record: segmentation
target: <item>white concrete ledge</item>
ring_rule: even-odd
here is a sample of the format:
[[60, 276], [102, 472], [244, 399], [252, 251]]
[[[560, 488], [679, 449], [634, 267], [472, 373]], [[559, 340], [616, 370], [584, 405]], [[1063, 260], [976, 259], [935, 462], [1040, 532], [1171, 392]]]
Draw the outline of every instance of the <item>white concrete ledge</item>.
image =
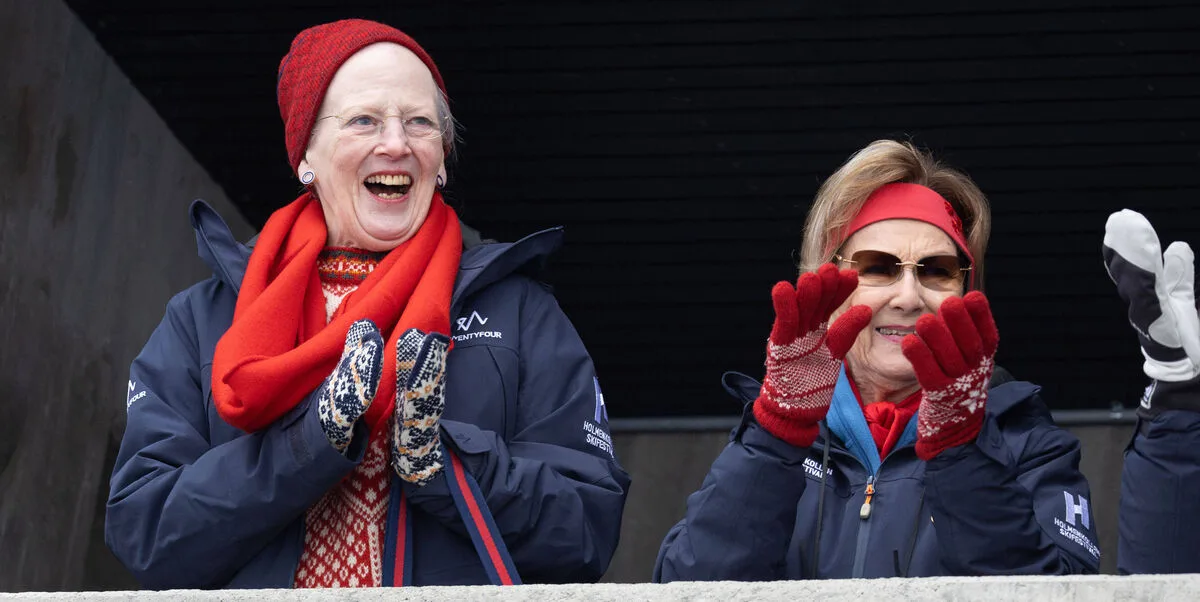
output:
[[522, 600], [635, 602], [642, 601], [708, 600], [716, 602], [817, 600], [821, 602], [862, 602], [866, 600], [946, 600], [990, 602], [1026, 602], [1045, 600], [1089, 602], [1107, 601], [1200, 600], [1200, 575], [1141, 576], [1005, 577], [968, 577], [744, 583], [737, 582], [650, 584], [535, 585], [504, 588], [491, 586], [340, 590], [248, 590], [214, 591], [181, 590], [158, 592], [81, 592], [0, 594], [0, 602], [141, 602], [164, 601], [196, 602], [303, 601], [349, 600], [354, 602], [437, 601], [505, 601]]

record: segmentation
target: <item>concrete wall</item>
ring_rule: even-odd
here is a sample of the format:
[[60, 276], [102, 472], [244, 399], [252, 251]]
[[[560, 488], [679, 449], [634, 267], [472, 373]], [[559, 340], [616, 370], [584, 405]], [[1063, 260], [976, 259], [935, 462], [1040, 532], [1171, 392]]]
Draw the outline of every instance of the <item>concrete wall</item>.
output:
[[208, 198], [242, 235], [250, 234], [220, 189], [186, 151], [70, 10], [59, 0], [0, 0], [0, 335], [0, 590], [60, 590], [129, 582], [105, 558], [100, 526], [112, 455], [123, 427], [127, 366], [160, 318], [169, 295], [208, 275], [197, 255], [185, 208], [194, 197]]
[[590, 601], [630, 602], [634, 601], [719, 600], [723, 602], [819, 600], [823, 602], [861, 602], [865, 600], [952, 600], [966, 602], [1026, 602], [1030, 600], [1052, 600], [1064, 602], [1136, 602], [1156, 600], [1200, 600], [1200, 575], [1178, 575], [1174, 576], [998, 577], [966, 578], [962, 577], [860, 580], [739, 583], [734, 582], [651, 584], [537, 585], [510, 587], [483, 586], [382, 589], [127, 592], [95, 593], [46, 593], [0, 594], [0, 602], [156, 602], [168, 600], [182, 602], [214, 602], [351, 600], [356, 602], [409, 601], [445, 601], [482, 600], [500, 602], [511, 600]]

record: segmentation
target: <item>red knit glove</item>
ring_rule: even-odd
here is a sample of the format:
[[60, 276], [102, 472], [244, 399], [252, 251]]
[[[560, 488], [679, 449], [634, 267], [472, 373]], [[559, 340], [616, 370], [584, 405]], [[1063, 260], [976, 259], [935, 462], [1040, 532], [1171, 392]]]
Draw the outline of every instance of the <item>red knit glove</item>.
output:
[[927, 314], [918, 319], [915, 332], [902, 340], [902, 352], [911, 363], [923, 391], [918, 414], [916, 453], [922, 460], [929, 461], [946, 449], [976, 440], [982, 426], [988, 386], [993, 370], [998, 341], [998, 332], [985, 296], [976, 290], [961, 298], [953, 297], [943, 302], [937, 315]]
[[776, 317], [767, 347], [766, 374], [753, 410], [759, 424], [778, 438], [800, 447], [810, 447], [818, 434], [817, 423], [826, 416], [841, 366], [841, 361], [859, 333], [870, 321], [872, 313], [868, 306], [853, 306], [828, 328], [827, 323], [831, 314], [844, 302], [857, 286], [857, 273], [852, 270], [839, 271], [831, 264], [825, 264], [815, 273], [801, 274], [794, 289], [788, 282], [778, 282], [771, 291]]

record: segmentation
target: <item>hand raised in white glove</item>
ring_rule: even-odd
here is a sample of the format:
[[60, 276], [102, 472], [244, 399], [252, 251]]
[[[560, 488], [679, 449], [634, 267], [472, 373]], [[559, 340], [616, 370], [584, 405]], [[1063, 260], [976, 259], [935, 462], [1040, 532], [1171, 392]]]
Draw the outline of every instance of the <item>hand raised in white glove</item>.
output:
[[1200, 320], [1195, 303], [1194, 254], [1189, 245], [1180, 241], [1174, 242], [1163, 252], [1156, 232], [1147, 219], [1139, 213], [1125, 209], [1112, 214], [1107, 221], [1103, 249], [1106, 269], [1129, 308], [1129, 320], [1137, 333], [1145, 361], [1142, 369], [1153, 381], [1142, 401], [1142, 409], [1200, 409]]

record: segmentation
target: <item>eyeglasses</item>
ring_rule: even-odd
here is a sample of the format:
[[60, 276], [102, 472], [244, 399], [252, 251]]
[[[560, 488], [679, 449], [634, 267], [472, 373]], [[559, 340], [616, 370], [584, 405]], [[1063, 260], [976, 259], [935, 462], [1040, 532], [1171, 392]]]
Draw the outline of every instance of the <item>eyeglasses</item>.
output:
[[839, 255], [833, 255], [834, 261], [849, 263], [858, 274], [858, 283], [868, 286], [888, 286], [897, 282], [902, 278], [905, 269], [912, 268], [918, 281], [926, 288], [939, 291], [950, 291], [961, 290], [965, 276], [972, 267], [963, 265], [963, 259], [954, 255], [942, 255], [923, 258], [916, 262], [904, 262], [895, 256], [885, 252], [870, 250], [856, 251], [849, 259]]
[[392, 117], [398, 117], [405, 134], [409, 139], [432, 140], [441, 138], [445, 133], [436, 118], [420, 115], [392, 114], [384, 115], [368, 113], [360, 113], [347, 118], [337, 115], [329, 115], [318, 118], [318, 120], [333, 119], [341, 131], [357, 138], [369, 138], [381, 136]]

